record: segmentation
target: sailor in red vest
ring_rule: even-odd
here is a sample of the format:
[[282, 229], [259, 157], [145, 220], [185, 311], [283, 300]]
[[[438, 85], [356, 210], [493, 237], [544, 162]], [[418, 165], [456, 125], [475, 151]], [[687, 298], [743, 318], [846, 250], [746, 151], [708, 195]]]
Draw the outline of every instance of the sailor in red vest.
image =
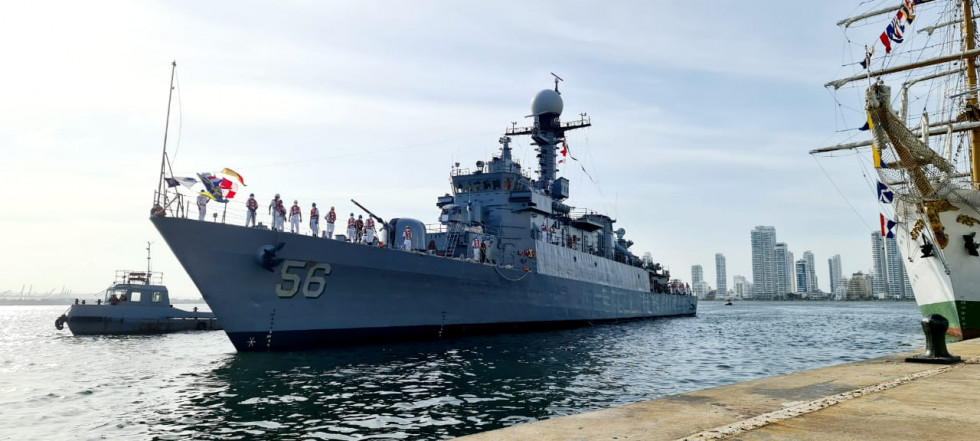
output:
[[280, 208], [281, 204], [280, 195], [277, 193], [274, 198], [270, 203], [269, 208], [269, 212], [272, 216], [272, 230], [277, 231], [281, 231], [279, 227], [280, 223]]
[[356, 221], [352, 212], [347, 222], [347, 242], [353, 242], [356, 231], [355, 227], [356, 225]]
[[362, 219], [362, 215], [358, 215], [358, 217], [355, 223], [355, 238], [354, 243], [361, 243], [362, 241], [364, 230], [364, 223]]
[[481, 242], [479, 237], [475, 235], [472, 243], [472, 247], [473, 259], [475, 260], [479, 260], [480, 254], [480, 248]]
[[317, 207], [316, 208], [316, 203], [312, 203], [312, 208], [310, 214], [310, 225], [311, 233], [313, 237], [317, 237], [319, 233], [319, 211]]
[[326, 236], [329, 240], [333, 238], [334, 225], [336, 221], [336, 215], [335, 210], [333, 206], [331, 206], [329, 211], [327, 215], [325, 216], [327, 224], [326, 229]]
[[365, 223], [365, 233], [364, 238], [365, 236], [364, 242], [369, 245], [373, 246], [375, 239], [375, 223], [373, 218], [369, 217]]
[[294, 203], [291, 207], [290, 211], [291, 233], [299, 233], [299, 227], [301, 220], [301, 209], [298, 205], [298, 200], [294, 200]]
[[256, 221], [256, 213], [258, 205], [257, 201], [254, 197], [254, 193], [252, 193], [246, 203], [246, 207], [247, 209], [245, 226], [248, 227], [250, 222], [254, 228]]
[[197, 198], [197, 203], [199, 214], [199, 220], [204, 222], [206, 211], [206, 205], [210, 199], [204, 194], [206, 193], [202, 190]]
[[412, 232], [410, 226], [406, 225], [403, 235], [404, 240], [403, 242], [403, 246], [405, 250], [412, 250]]

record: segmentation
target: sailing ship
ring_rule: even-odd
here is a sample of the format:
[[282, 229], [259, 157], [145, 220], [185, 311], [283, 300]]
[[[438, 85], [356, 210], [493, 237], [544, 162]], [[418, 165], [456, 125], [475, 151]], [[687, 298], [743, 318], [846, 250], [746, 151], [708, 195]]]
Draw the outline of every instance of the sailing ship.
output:
[[[940, 314], [950, 322], [949, 335], [963, 339], [980, 337], [980, 238], [976, 237], [980, 227], [980, 116], [976, 57], [980, 55], [975, 28], [978, 8], [974, 1], [895, 0], [879, 3], [866, 12], [838, 22], [847, 34], [862, 26], [872, 29], [860, 60], [852, 64], [854, 75], [829, 82], [826, 86], [839, 95], [850, 89], [862, 89], [864, 114], [855, 124], [868, 139], [812, 150], [811, 155], [867, 148], [878, 178], [878, 197], [884, 212], [881, 216], [882, 234], [894, 238], [922, 315]], [[848, 41], [859, 41], [851, 33]]]
[[[225, 332], [238, 351], [279, 351], [361, 343], [563, 328], [652, 317], [696, 315], [697, 297], [671, 289], [669, 270], [628, 250], [633, 244], [610, 216], [568, 206], [569, 180], [557, 175], [557, 156], [565, 147], [565, 133], [592, 125], [587, 115], [575, 121], [562, 122], [563, 101], [556, 76], [554, 89], [541, 90], [531, 102], [532, 127], [509, 126], [499, 140], [501, 151], [487, 162], [477, 161], [473, 170], [454, 166], [451, 172], [452, 192], [435, 198], [439, 224], [429, 225], [408, 217], [384, 219], [351, 200], [384, 227], [379, 242], [361, 243], [344, 236], [326, 237], [290, 233], [274, 227], [236, 225], [190, 219], [180, 211], [182, 195], [163, 183], [174, 182], [164, 144], [160, 181], [150, 218], [223, 326]], [[531, 136], [538, 150], [537, 179], [512, 157], [510, 144], [514, 136]]]

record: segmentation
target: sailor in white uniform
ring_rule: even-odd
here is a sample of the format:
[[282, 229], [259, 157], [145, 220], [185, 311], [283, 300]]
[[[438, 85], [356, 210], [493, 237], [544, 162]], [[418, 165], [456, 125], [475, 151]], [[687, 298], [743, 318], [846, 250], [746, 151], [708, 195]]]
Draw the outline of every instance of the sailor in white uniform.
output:
[[473, 259], [478, 261], [480, 257], [480, 244], [481, 242], [479, 237], [475, 236], [472, 243], [472, 247]]
[[209, 199], [202, 190], [197, 198], [197, 203], [199, 211], [199, 220], [204, 222], [206, 211], [206, 206], [209, 200]]
[[319, 211], [317, 207], [316, 208], [316, 203], [312, 203], [312, 208], [310, 214], [310, 224], [311, 232], [313, 237], [317, 237], [319, 233]]
[[405, 250], [412, 250], [412, 232], [410, 226], [406, 225], [403, 235], [404, 240], [403, 242], [403, 246]]
[[336, 220], [336, 216], [335, 207], [331, 206], [329, 212], [325, 217], [327, 222], [326, 231], [326, 238], [330, 239], [334, 238], [333, 237], [334, 228]]
[[364, 242], [369, 245], [373, 245], [375, 237], [375, 223], [373, 218], [369, 217], [365, 223], [365, 227]]
[[280, 195], [277, 193], [274, 198], [270, 203], [268, 212], [272, 215], [272, 230], [277, 231], [281, 231], [281, 215], [279, 209], [281, 203], [280, 199]]
[[290, 214], [291, 230], [292, 233], [299, 233], [299, 227], [301, 220], [301, 209], [298, 204], [298, 200], [294, 200], [294, 203], [290, 210]]
[[246, 203], [247, 212], [245, 226], [248, 227], [250, 223], [253, 228], [256, 222], [256, 213], [258, 205], [253, 193], [252, 193]]
[[355, 237], [356, 231], [356, 221], [353, 213], [351, 213], [347, 224], [347, 242], [353, 242]]

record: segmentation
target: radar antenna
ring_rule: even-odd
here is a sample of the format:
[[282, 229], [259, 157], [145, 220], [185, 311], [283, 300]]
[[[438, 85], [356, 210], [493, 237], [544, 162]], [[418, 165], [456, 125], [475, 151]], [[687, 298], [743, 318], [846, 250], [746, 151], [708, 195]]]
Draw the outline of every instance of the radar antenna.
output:
[[555, 92], [560, 94], [560, 92], [558, 89], [558, 85], [560, 81], [564, 81], [563, 79], [556, 74], [552, 72], [549, 73], [554, 76], [555, 80]]

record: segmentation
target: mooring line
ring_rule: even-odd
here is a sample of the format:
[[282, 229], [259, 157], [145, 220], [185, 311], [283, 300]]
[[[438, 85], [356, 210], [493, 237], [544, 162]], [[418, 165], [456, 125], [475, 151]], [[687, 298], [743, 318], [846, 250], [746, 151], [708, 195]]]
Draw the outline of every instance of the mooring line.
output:
[[[949, 371], [958, 365], [950, 365], [904, 376], [900, 378], [854, 390], [795, 405], [730, 424], [709, 429], [677, 440], [679, 441], [714, 440], [740, 435], [776, 422], [793, 418], [820, 410], [859, 397], [884, 391], [916, 380], [941, 374]], [[970, 364], [980, 362], [980, 357], [976, 357], [959, 365]]]

